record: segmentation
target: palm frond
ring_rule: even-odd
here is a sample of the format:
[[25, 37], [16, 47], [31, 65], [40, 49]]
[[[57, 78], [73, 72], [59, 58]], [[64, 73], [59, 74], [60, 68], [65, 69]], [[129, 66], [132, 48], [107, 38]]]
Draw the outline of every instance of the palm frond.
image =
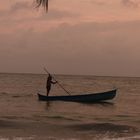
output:
[[47, 12], [48, 10], [48, 0], [36, 0], [36, 2], [37, 6], [35, 7], [41, 7], [41, 6], [45, 8]]

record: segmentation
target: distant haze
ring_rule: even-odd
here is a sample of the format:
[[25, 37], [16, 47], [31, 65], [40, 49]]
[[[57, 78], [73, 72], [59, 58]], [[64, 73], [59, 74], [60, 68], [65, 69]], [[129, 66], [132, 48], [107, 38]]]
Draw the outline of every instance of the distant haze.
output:
[[44, 73], [43, 68], [45, 65], [50, 72], [60, 74], [77, 74], [113, 76], [135, 76], [140, 77], [140, 0], [75, 0], [71, 1], [67, 0], [49, 0], [49, 10], [47, 14], [41, 9], [37, 10], [32, 0], [8, 0], [0, 2], [0, 72], [28, 73]]

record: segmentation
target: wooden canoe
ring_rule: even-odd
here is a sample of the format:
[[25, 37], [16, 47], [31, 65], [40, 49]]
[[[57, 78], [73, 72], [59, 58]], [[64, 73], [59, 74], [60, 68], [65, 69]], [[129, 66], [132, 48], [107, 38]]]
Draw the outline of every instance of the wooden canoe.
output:
[[113, 89], [113, 90], [97, 93], [85, 94], [80, 95], [76, 95], [60, 96], [46, 96], [39, 93], [38, 94], [38, 99], [41, 101], [62, 101], [77, 102], [85, 102], [89, 103], [100, 102], [113, 99], [116, 95], [116, 93], [117, 89]]

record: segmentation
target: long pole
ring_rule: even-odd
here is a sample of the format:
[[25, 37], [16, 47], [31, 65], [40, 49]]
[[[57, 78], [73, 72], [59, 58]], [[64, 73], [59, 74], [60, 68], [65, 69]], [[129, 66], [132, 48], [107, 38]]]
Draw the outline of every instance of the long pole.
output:
[[[56, 82], [57, 81], [57, 83], [64, 91], [70, 95], [71, 95], [59, 82], [54, 78], [54, 75], [53, 78]], [[44, 67], [44, 70], [48, 73], [46, 74], [50, 74], [48, 70]]]

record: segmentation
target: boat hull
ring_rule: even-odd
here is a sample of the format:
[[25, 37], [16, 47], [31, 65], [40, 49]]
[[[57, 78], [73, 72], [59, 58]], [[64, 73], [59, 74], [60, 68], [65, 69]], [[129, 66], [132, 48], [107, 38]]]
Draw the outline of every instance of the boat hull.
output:
[[38, 94], [38, 99], [41, 101], [62, 101], [77, 102], [90, 102], [88, 103], [96, 102], [100, 102], [113, 99], [116, 95], [116, 91], [117, 91], [115, 88], [114, 90], [106, 91], [107, 92], [96, 93], [88, 94], [78, 95], [62, 96], [46, 96], [39, 93]]

